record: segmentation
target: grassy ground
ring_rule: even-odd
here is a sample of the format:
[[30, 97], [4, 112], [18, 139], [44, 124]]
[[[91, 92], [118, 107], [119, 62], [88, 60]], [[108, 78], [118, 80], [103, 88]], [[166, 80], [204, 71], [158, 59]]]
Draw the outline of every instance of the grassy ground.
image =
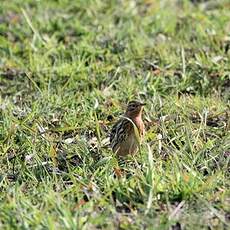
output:
[[[2, 0], [0, 7], [0, 185], [0, 229], [7, 229], [208, 229], [228, 229], [230, 217], [229, 167], [230, 145], [229, 125], [230, 63], [230, 4], [228, 0], [210, 1], [177, 1], [171, 0], [120, 1], [86, 0], [68, 1]], [[122, 161], [118, 160], [104, 143], [111, 127], [122, 112], [127, 101], [134, 98], [146, 102], [144, 117], [147, 130], [140, 154]]]

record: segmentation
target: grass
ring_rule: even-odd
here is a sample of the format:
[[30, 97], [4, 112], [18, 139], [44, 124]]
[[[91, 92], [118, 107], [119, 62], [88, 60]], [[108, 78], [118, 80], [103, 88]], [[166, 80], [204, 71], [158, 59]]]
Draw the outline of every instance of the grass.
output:
[[[0, 229], [206, 229], [228, 229], [230, 216], [229, 195], [229, 171], [230, 137], [229, 132], [230, 56], [230, 5], [228, 0], [212, 1], [174, 1], [161, 0], [137, 1], [101, 0], [55, 1], [14, 0], [1, 2], [0, 11], [0, 174]], [[127, 101], [134, 98], [146, 102], [144, 117], [147, 132], [139, 154], [121, 161], [115, 157], [105, 143], [110, 128], [122, 112]]]

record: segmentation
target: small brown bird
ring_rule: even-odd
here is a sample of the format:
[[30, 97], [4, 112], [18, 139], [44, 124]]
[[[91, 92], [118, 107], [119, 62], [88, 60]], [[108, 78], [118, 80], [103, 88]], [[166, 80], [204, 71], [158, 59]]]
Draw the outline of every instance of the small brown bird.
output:
[[142, 116], [143, 106], [146, 104], [136, 101], [130, 101], [128, 104], [126, 111], [123, 117], [119, 119], [115, 125], [113, 127], [111, 131], [110, 138], [110, 142], [113, 152], [120, 156], [125, 156], [129, 154], [135, 154], [139, 148], [140, 142], [144, 134], [144, 124], [142, 120]]

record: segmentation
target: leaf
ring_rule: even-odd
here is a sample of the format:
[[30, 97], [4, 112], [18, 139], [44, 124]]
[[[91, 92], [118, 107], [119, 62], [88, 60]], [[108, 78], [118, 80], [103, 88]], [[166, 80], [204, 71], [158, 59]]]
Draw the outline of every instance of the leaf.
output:
[[120, 168], [116, 167], [114, 169], [115, 175], [119, 178], [123, 177], [122, 176], [122, 172]]
[[189, 182], [190, 178], [190, 177], [186, 172], [183, 176], [184, 181], [187, 183]]
[[57, 154], [56, 149], [52, 144], [50, 147], [50, 152], [49, 153], [51, 158], [54, 165], [57, 166]]

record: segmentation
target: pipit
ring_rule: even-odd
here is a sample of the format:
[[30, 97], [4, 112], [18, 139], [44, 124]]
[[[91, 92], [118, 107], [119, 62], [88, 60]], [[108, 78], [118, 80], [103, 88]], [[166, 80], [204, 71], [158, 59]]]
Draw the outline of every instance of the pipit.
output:
[[125, 114], [119, 119], [113, 127], [111, 131], [110, 138], [110, 142], [113, 152], [120, 156], [125, 156], [129, 154], [135, 154], [138, 150], [141, 141], [144, 134], [144, 124], [142, 120], [142, 116], [143, 106], [146, 104], [136, 101], [130, 101], [128, 104]]

